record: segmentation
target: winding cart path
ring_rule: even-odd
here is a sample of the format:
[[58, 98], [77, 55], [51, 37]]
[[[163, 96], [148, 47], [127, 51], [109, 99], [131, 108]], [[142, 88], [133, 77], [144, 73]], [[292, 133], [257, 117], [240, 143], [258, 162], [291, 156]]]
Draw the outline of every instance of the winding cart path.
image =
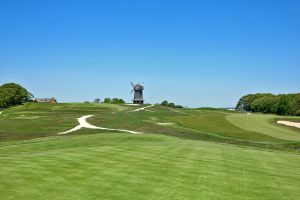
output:
[[153, 107], [155, 105], [152, 105], [148, 106], [136, 109], [130, 112], [136, 112], [144, 110], [147, 108]]
[[83, 116], [79, 118], [76, 119], [78, 119], [79, 125], [69, 130], [64, 132], [58, 133], [60, 135], [67, 134], [78, 130], [82, 128], [94, 129], [107, 130], [123, 132], [131, 133], [136, 134], [141, 134], [141, 132], [131, 131], [130, 130], [116, 129], [100, 127], [89, 124], [86, 120], [88, 118], [94, 116], [92, 115], [86, 115], [84, 116]]

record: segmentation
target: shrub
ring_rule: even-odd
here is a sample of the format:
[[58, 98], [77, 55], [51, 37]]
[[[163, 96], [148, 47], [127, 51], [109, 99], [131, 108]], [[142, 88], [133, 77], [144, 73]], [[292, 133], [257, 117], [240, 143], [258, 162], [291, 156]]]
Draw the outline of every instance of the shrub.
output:
[[175, 104], [171, 102], [169, 104], [169, 102], [165, 100], [159, 105], [173, 108], [183, 108], [183, 106], [179, 105], [175, 105]]

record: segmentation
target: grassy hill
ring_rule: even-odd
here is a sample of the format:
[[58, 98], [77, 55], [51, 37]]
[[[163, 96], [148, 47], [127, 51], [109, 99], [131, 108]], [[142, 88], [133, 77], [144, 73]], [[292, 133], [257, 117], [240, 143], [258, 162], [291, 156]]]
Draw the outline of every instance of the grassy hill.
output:
[[[238, 144], [242, 145], [278, 148], [294, 148], [300, 146], [300, 130], [295, 128], [291, 128], [275, 124], [276, 115], [267, 115], [253, 114], [249, 115], [220, 109], [176, 109], [158, 106], [152, 107], [140, 112], [131, 112], [140, 106], [106, 104], [94, 104], [90, 103], [80, 104], [69, 103], [61, 104], [43, 104], [29, 103], [22, 106], [15, 107], [2, 111], [0, 118], [0, 141], [6, 141], [35, 138], [40, 137], [57, 135], [57, 133], [65, 131], [77, 125], [78, 123], [76, 118], [86, 115], [95, 115], [87, 120], [92, 124], [103, 127], [119, 129], [126, 129], [146, 133], [161, 134], [183, 138], [221, 142]], [[106, 132], [100, 130], [96, 133]]]
[[[300, 147], [300, 129], [286, 127], [274, 123], [278, 116], [253, 114], [249, 115], [224, 110], [206, 109], [177, 109], [155, 106], [139, 112], [131, 112], [139, 106], [100, 104], [39, 104], [32, 103], [21, 106], [10, 108], [1, 112], [0, 120], [0, 199], [187, 199], [244, 199], [297, 199], [300, 195], [300, 153], [294, 149]], [[101, 130], [84, 129], [59, 137], [57, 133], [71, 129], [78, 124], [76, 118], [90, 114], [95, 115], [87, 120], [90, 124], [103, 127], [138, 131], [144, 133], [139, 135]], [[300, 118], [293, 118], [296, 122]]]

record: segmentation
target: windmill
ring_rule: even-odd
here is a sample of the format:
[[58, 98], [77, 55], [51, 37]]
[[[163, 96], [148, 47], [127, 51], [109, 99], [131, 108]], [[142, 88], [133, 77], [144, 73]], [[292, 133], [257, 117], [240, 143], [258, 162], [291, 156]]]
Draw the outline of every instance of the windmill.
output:
[[134, 96], [133, 103], [136, 104], [142, 104], [144, 103], [143, 94], [144, 87], [140, 84], [142, 83], [133, 84], [133, 82], [131, 82], [131, 84], [133, 88], [131, 92], [130, 93], [134, 92]]

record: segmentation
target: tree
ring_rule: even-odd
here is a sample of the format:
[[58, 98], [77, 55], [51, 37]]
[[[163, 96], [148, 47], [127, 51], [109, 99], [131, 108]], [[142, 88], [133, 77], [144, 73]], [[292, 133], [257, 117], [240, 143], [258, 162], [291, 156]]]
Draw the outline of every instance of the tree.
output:
[[4, 108], [8, 106], [2, 93], [0, 91], [0, 109], [1, 107]]
[[257, 112], [268, 113], [272, 113], [280, 115], [300, 115], [300, 93], [294, 94], [285, 94], [275, 95], [268, 93], [259, 93], [257, 94], [249, 94], [242, 97], [237, 104], [236, 108], [237, 110], [248, 111]]
[[24, 88], [21, 85], [13, 83], [7, 83], [0, 86], [0, 107], [6, 107], [10, 106], [19, 105], [32, 100], [33, 96], [31, 93], [30, 93]]
[[105, 98], [103, 103], [111, 103], [111, 99], [109, 98]]
[[118, 104], [123, 104], [126, 102], [122, 99], [116, 98], [110, 99], [112, 98], [105, 98], [103, 103]]
[[291, 108], [293, 115], [295, 115], [300, 116], [300, 94], [296, 94], [296, 96], [295, 94], [291, 102]]
[[111, 101], [112, 104], [124, 104], [125, 102], [123, 99], [113, 98]]
[[256, 94], [250, 94], [246, 95], [241, 98], [240, 99], [238, 103], [237, 102], [236, 110], [247, 111], [254, 111], [252, 110], [251, 109], [251, 104], [256, 100], [260, 98], [265, 96], [269, 96], [273, 94], [267, 93], [258, 93]]
[[292, 100], [290, 95], [280, 95], [280, 99], [278, 105], [277, 104], [276, 114], [283, 115], [290, 115], [292, 114], [291, 105], [291, 100]]
[[175, 108], [175, 104], [173, 103], [169, 103], [168, 102], [167, 107]]
[[255, 100], [251, 103], [251, 111], [256, 112], [270, 113], [274, 112], [279, 101], [279, 97], [278, 99], [275, 95], [268, 95], [261, 97]]
[[100, 98], [96, 98], [94, 101], [94, 103], [100, 103]]
[[168, 101], [164, 100], [161, 104], [161, 106], [167, 106], [168, 105]]

